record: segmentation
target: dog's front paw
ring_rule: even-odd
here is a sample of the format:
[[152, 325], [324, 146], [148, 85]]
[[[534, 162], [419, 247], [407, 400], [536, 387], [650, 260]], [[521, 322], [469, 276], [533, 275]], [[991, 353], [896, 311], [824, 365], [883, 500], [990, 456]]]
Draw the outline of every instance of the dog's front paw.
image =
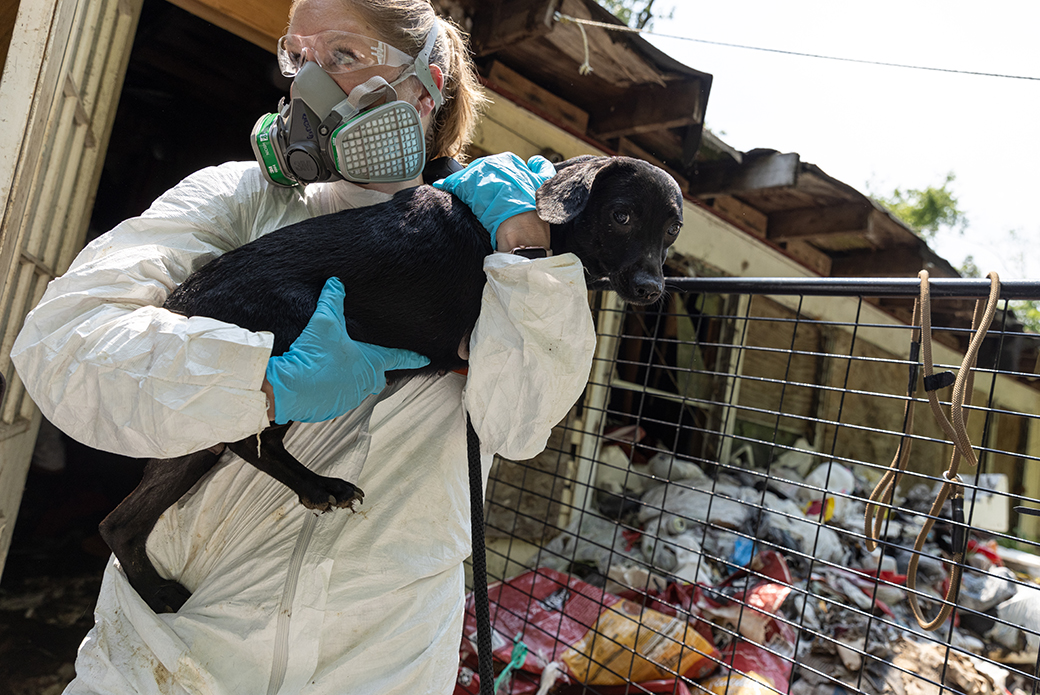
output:
[[147, 595], [141, 594], [155, 614], [178, 612], [191, 595], [191, 592], [178, 582], [167, 580], [155, 587], [148, 590]]
[[342, 479], [327, 477], [319, 477], [319, 483], [313, 490], [306, 492], [301, 492], [299, 497], [301, 504], [310, 509], [326, 512], [334, 508], [348, 508], [354, 512], [354, 503], [364, 503], [364, 493], [360, 488]]

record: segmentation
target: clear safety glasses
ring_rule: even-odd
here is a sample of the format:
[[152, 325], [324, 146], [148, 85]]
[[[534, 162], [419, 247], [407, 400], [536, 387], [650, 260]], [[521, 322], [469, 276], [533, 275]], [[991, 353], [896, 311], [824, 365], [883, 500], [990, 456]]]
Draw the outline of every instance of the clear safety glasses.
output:
[[282, 75], [293, 78], [308, 60], [314, 60], [328, 74], [344, 73], [379, 66], [397, 67], [412, 64], [415, 60], [405, 53], [379, 40], [345, 31], [328, 30], [307, 36], [289, 34], [280, 38], [277, 45], [277, 56]]

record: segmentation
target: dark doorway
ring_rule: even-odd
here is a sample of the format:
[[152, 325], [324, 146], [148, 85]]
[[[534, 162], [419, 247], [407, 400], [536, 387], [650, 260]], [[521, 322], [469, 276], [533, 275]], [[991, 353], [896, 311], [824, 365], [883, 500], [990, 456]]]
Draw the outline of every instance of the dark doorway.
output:
[[[274, 54], [231, 34], [163, 0], [145, 0], [118, 107], [88, 232], [88, 241], [145, 210], [155, 198], [197, 169], [231, 160], [252, 160], [249, 134], [258, 117], [276, 109], [279, 99], [288, 92], [289, 81], [278, 73]], [[97, 524], [138, 482], [144, 462], [91, 449], [74, 442], [44, 422], [28, 478], [0, 588], [0, 680], [9, 692], [30, 695], [57, 692], [72, 678], [76, 648], [93, 623], [92, 610], [109, 552], [97, 532]]]
[[258, 117], [276, 109], [279, 99], [288, 93], [290, 81], [279, 73], [274, 54], [225, 31], [165, 1], [145, 0], [114, 124], [90, 226], [90, 238], [103, 233], [122, 220], [140, 214], [154, 199], [195, 170], [228, 161], [254, 159], [248, 137]]

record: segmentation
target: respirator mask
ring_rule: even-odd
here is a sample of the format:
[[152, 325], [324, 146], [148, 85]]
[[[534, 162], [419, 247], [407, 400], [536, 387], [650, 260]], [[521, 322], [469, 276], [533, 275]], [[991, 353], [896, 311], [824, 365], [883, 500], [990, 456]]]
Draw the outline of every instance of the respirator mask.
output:
[[[266, 179], [275, 185], [288, 186], [342, 179], [357, 183], [405, 182], [421, 174], [426, 161], [424, 135], [418, 111], [412, 104], [398, 99], [395, 87], [415, 75], [433, 98], [435, 112], [444, 100], [430, 72], [429, 61], [438, 32], [435, 23], [422, 50], [415, 59], [383, 42], [348, 32], [329, 30], [310, 36], [286, 35], [278, 41], [278, 58], [283, 75], [294, 77], [290, 101], [281, 100], [277, 113], [264, 114], [252, 128], [251, 145]], [[391, 83], [376, 75], [346, 94], [329, 74], [344, 73], [379, 66], [408, 67]]]

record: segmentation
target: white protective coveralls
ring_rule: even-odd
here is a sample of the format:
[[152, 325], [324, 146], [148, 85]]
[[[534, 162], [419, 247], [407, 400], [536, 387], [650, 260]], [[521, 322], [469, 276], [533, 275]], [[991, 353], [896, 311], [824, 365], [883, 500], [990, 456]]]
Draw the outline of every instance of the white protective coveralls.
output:
[[[111, 560], [106, 570], [92, 628], [81, 646], [69, 694], [399, 694], [450, 693], [456, 672], [464, 608], [464, 559], [471, 553], [464, 401], [482, 441], [485, 482], [493, 451], [517, 460], [535, 455], [585, 387], [595, 342], [581, 264], [571, 255], [533, 261], [495, 253], [485, 263], [488, 283], [471, 347], [469, 376], [452, 374], [407, 382], [375, 407], [367, 427], [348, 414], [325, 423], [295, 425], [286, 440], [289, 451], [317, 472], [354, 481], [367, 495], [357, 514], [344, 509], [318, 515], [304, 508], [289, 489], [227, 452], [210, 474], [162, 517], [147, 542], [148, 553], [162, 575], [177, 578], [194, 594], [177, 614], [154, 615]], [[172, 457], [256, 433], [267, 425], [267, 403], [260, 389], [273, 338], [202, 317], [186, 318], [160, 308], [170, 291], [211, 258], [282, 226], [316, 215], [380, 202], [390, 197], [343, 182], [310, 185], [302, 191], [268, 186], [255, 163], [232, 163], [197, 172], [156, 201], [149, 210], [87, 245], [66, 274], [51, 283], [11, 350], [18, 372], [45, 416], [70, 435], [93, 447], [137, 457]]]

